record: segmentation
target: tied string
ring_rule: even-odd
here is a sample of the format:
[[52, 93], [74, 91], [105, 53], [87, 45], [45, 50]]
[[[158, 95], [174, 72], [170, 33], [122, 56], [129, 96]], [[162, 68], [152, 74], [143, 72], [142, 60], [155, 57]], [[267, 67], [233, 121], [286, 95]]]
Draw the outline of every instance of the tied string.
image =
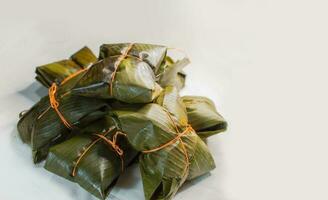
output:
[[121, 170], [123, 173], [124, 169], [124, 161], [123, 156], [124, 152], [117, 144], [117, 136], [120, 135], [126, 136], [126, 134], [122, 132], [118, 131], [114, 134], [114, 135], [112, 140], [110, 140], [103, 135], [97, 134], [94, 135], [100, 138], [107, 144], [119, 155], [121, 162]]
[[55, 112], [56, 112], [60, 119], [63, 123], [68, 129], [72, 129], [73, 128], [72, 126], [65, 118], [59, 110], [59, 103], [56, 99], [57, 86], [56, 83], [53, 83], [51, 87], [49, 89], [49, 98], [51, 109], [52, 107]]
[[132, 48], [134, 44], [135, 43], [130, 43], [123, 52], [118, 58], [114, 65], [114, 70], [112, 74], [111, 79], [109, 85], [110, 83], [110, 93], [111, 97], [113, 93], [113, 83], [115, 79], [116, 73], [118, 69], [118, 67], [123, 60], [127, 57], [129, 52]]
[[162, 145], [160, 145], [160, 146], [150, 150], [145, 150], [141, 152], [145, 153], [149, 153], [157, 151], [162, 149], [173, 144], [178, 140], [180, 140], [180, 138], [184, 135], [188, 133], [192, 130], [193, 130], [190, 125], [184, 130], [184, 131], [180, 133], [173, 139]]
[[180, 132], [177, 125], [173, 119], [169, 111], [165, 110], [168, 116], [178, 135], [174, 138], [166, 143], [159, 146], [155, 148], [148, 150], [141, 151], [144, 153], [150, 153], [158, 151], [164, 148], [173, 144], [178, 141], [181, 143], [184, 156], [185, 156], [185, 160], [186, 164], [183, 172], [183, 176], [186, 173], [190, 163], [189, 162], [189, 158], [187, 150], [184, 143], [181, 138], [183, 136], [192, 131], [193, 131], [193, 129], [190, 124], [187, 127], [183, 132]]
[[62, 81], [60, 85], [62, 85], [71, 79], [83, 72], [88, 70], [89, 68], [88, 67], [80, 70], [79, 70], [68, 76], [64, 79]]
[[[37, 119], [40, 119], [45, 114], [49, 111], [50, 107], [51, 108], [55, 109], [55, 110], [64, 124], [67, 128], [71, 129], [72, 127], [67, 121], [64, 117], [59, 111], [58, 108], [59, 104], [55, 97], [57, 89], [57, 86], [54, 82], [49, 89], [48, 91], [49, 95], [50, 106], [43, 112], [39, 115]], [[85, 71], [86, 71], [90, 68], [88, 67], [80, 70], [79, 70], [65, 78], [60, 84], [60, 86], [66, 83], [67, 82], [71, 79]], [[69, 93], [68, 92], [61, 96], [62, 97]], [[56, 106], [56, 109], [55, 108]]]
[[111, 140], [106, 137], [114, 128], [116, 127], [112, 126], [106, 132], [102, 134], [93, 134], [98, 137], [98, 138], [88, 145], [81, 154], [80, 154], [75, 163], [72, 171], [72, 175], [73, 177], [77, 175], [76, 174], [78, 166], [86, 154], [88, 152], [89, 152], [92, 147], [100, 141], [102, 140], [116, 152], [120, 158], [121, 162], [121, 170], [123, 173], [124, 169], [124, 158], [123, 160], [124, 151], [118, 146], [117, 141], [117, 137], [118, 135], [122, 135], [126, 136], [126, 134], [122, 132], [118, 131], [113, 135], [113, 139]]

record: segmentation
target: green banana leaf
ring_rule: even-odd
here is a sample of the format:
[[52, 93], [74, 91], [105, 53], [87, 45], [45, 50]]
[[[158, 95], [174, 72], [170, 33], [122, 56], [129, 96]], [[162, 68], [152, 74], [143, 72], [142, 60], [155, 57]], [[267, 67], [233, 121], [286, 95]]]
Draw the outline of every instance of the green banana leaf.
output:
[[[167, 47], [161, 45], [147, 44], [138, 43], [134, 43], [131, 49], [129, 50], [128, 55], [136, 57], [149, 64], [155, 73], [156, 72], [161, 64], [166, 55], [167, 51]], [[121, 43], [117, 44], [105, 44], [101, 45], [100, 50], [99, 59], [102, 59], [113, 56], [121, 55], [130, 44], [128, 43]]]
[[[178, 141], [160, 150], [149, 153], [143, 153], [140, 155], [139, 162], [145, 194], [145, 199], [164, 199], [162, 200], [172, 199], [178, 190], [185, 181], [192, 179], [210, 171], [215, 168], [215, 163], [206, 145], [197, 135], [192, 129], [181, 138], [182, 142]], [[157, 104], [147, 104], [136, 112], [124, 111], [116, 111], [115, 114], [119, 120], [121, 128], [127, 135], [129, 142], [136, 150], [141, 151], [150, 150], [160, 146], [176, 138], [177, 134], [175, 127], [170, 119], [166, 110], [161, 106]], [[187, 127], [180, 124], [175, 120], [176, 125], [180, 132], [184, 131]], [[186, 149], [189, 165], [187, 164], [186, 155], [184, 149]]]
[[[20, 119], [17, 125], [18, 130], [20, 135], [20, 137], [24, 143], [31, 144], [31, 135], [35, 120], [46, 110], [49, 109], [49, 105], [45, 102], [49, 102], [49, 98], [44, 97], [40, 99], [40, 101], [33, 106], [27, 112], [23, 111], [21, 116], [20, 114]], [[70, 90], [82, 76], [84, 72], [74, 77], [68, 81], [64, 84], [60, 86], [58, 94], [59, 93], [64, 94]]]
[[83, 48], [79, 50], [79, 51], [72, 55], [70, 59], [63, 60], [40, 66], [36, 68], [36, 80], [37, 80], [46, 87], [50, 87], [54, 82], [59, 83], [60, 83], [67, 77], [74, 73], [78, 72], [78, 71], [87, 67], [91, 64], [97, 61], [97, 58], [88, 47], [83, 47]]
[[[17, 126], [19, 134], [23, 142], [30, 144], [32, 148], [33, 158], [35, 163], [42, 161], [47, 155], [49, 147], [57, 143], [62, 141], [68, 137], [70, 132], [60, 119], [57, 113], [51, 108], [48, 96], [45, 96], [35, 105], [20, 118]], [[61, 87], [59, 87], [56, 97], [59, 104], [59, 110], [68, 122], [72, 124], [76, 128], [89, 122], [103, 116], [106, 109], [108, 109], [108, 105], [104, 100], [70, 95], [67, 92], [83, 74], [81, 74], [71, 79]], [[83, 120], [83, 124], [79, 122]]]
[[175, 118], [178, 122], [178, 123], [184, 126], [188, 126], [188, 120], [186, 108], [179, 95], [179, 91], [176, 87], [172, 86], [166, 86], [168, 87], [164, 88], [162, 92], [156, 100], [156, 103], [162, 106], [168, 110], [174, 119]]
[[83, 68], [86, 68], [97, 61], [97, 58], [93, 52], [86, 46], [85, 46], [70, 57], [70, 59], [77, 63], [79, 65]]
[[227, 127], [227, 123], [223, 117], [218, 113], [213, 102], [209, 99], [205, 97], [197, 96], [183, 96], [182, 100], [186, 107], [189, 122], [200, 137], [205, 138], [216, 134], [225, 131]]
[[[179, 90], [176, 87], [172, 86], [167, 86], [163, 91], [159, 97], [157, 98], [156, 103], [160, 105], [166, 109], [170, 114], [173, 119], [177, 121], [180, 125], [186, 127], [188, 124], [188, 117], [186, 108], [184, 103], [179, 94]], [[197, 144], [195, 148], [195, 153], [197, 158], [204, 158], [205, 162], [212, 160], [211, 155], [206, 152], [207, 148], [202, 146], [206, 144], [197, 140]], [[208, 169], [205, 168], [200, 170], [200, 172], [196, 171], [200, 168], [196, 167], [191, 167], [190, 170], [191, 170], [190, 174], [191, 174], [188, 178], [188, 180], [195, 178], [201, 175], [205, 172], [211, 170], [213, 166], [209, 164]], [[200, 133], [196, 132], [198, 136], [198, 134]], [[196, 164], [198, 163], [193, 163]]]
[[147, 103], [153, 101], [158, 96], [162, 89], [156, 82], [153, 72], [147, 63], [141, 61], [134, 57], [127, 57], [120, 62], [117, 69], [114, 80], [112, 81], [113, 72], [115, 71], [115, 64], [119, 58], [119, 56], [113, 56], [104, 59], [91, 66], [84, 76], [80, 79], [71, 92], [72, 94], [90, 97], [109, 99], [113, 98], [128, 103]]
[[175, 62], [174, 63], [173, 59], [167, 56], [161, 66], [156, 76], [157, 78], [157, 82], [163, 87], [170, 86], [174, 86], [178, 89], [180, 90], [184, 87], [185, 83], [186, 74], [182, 71], [183, 68], [191, 62], [188, 58], [184, 58]]
[[[94, 122], [83, 128], [79, 134], [61, 143], [51, 147], [46, 161], [45, 168], [49, 171], [76, 183], [95, 196], [101, 199], [106, 199], [112, 186], [114, 185], [117, 179], [122, 172], [122, 161], [119, 155], [114, 151], [113, 147], [100, 140], [90, 147], [90, 144], [96, 141], [97, 137], [94, 136], [95, 133], [104, 135], [103, 130], [113, 129], [105, 137], [112, 140], [113, 136], [117, 130], [115, 121], [109, 116], [105, 116], [105, 117]], [[132, 149], [124, 136], [118, 136], [117, 145], [125, 152], [122, 156], [124, 167], [128, 166], [137, 155], [138, 152]], [[83, 152], [86, 152], [77, 166], [75, 176], [72, 176], [72, 172], [77, 160]], [[84, 150], [89, 147], [89, 152]]]

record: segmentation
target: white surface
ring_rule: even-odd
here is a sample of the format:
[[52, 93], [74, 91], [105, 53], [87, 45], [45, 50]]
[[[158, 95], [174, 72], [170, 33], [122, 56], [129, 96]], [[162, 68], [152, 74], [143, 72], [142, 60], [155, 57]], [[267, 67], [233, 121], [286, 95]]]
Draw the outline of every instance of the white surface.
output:
[[[113, 42], [132, 41], [164, 44], [186, 50], [193, 63], [186, 70], [188, 74], [187, 87], [183, 94], [205, 95], [212, 98], [228, 121], [230, 126], [227, 133], [210, 138], [209, 145], [217, 162], [217, 168], [207, 177], [195, 184], [184, 188], [174, 199], [243, 200], [291, 200], [328, 199], [327, 187], [328, 183], [327, 140], [327, 68], [327, 1], [277, 0], [161, 0], [115, 1], [111, 0], [95, 1], [35, 1], [0, 0], [0, 160], [0, 200], [7, 200], [81, 200], [92, 199], [89, 195], [76, 185], [49, 173], [41, 167], [32, 165], [30, 149], [18, 139], [15, 127], [18, 119], [18, 113], [34, 104], [43, 92], [34, 81], [34, 66], [64, 58], [84, 45], [88, 45], [97, 52], [100, 44]], [[137, 181], [138, 173], [132, 173], [134, 178], [113, 191], [114, 195], [125, 200], [124, 195], [133, 194], [133, 199], [142, 199], [141, 186]]]

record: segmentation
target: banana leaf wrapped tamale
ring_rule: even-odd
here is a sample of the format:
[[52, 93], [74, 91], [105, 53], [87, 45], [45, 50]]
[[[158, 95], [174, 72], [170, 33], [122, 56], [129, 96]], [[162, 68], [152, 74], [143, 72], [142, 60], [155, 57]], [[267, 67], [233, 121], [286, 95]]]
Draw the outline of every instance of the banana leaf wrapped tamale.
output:
[[91, 66], [84, 76], [80, 79], [71, 92], [72, 94], [90, 97], [109, 99], [115, 99], [129, 103], [147, 103], [153, 101], [158, 96], [162, 89], [156, 82], [154, 74], [149, 65], [141, 60], [134, 57], [127, 57], [126, 54], [119, 56], [114, 56], [103, 59]]
[[209, 99], [205, 97], [195, 96], [188, 96], [180, 97], [178, 89], [174, 86], [167, 86], [156, 100], [156, 103], [162, 106], [172, 113], [180, 123], [185, 124], [187, 121], [191, 125], [199, 136], [204, 139], [210, 136], [226, 130], [227, 124], [223, 118], [216, 110], [214, 103]]
[[181, 98], [187, 109], [188, 120], [195, 130], [196, 130], [197, 134], [203, 138], [206, 138], [221, 132], [225, 131], [227, 127], [227, 124], [225, 120], [217, 111], [213, 102], [209, 99], [205, 97], [197, 96], [185, 96]]
[[110, 189], [115, 183], [120, 174], [124, 171], [124, 168], [137, 156], [137, 151], [133, 150], [122, 133], [118, 131], [115, 121], [109, 116], [105, 116], [105, 117], [94, 122], [83, 128], [79, 134], [61, 143], [51, 147], [46, 161], [45, 168], [50, 171], [69, 180], [77, 183], [86, 190], [95, 196], [101, 199], [105, 199], [108, 195]]
[[50, 146], [59, 142], [66, 138], [69, 135], [70, 131], [76, 129], [81, 126], [80, 121], [84, 121], [82, 125], [103, 116], [103, 111], [108, 107], [107, 103], [100, 99], [93, 99], [85, 97], [71, 95], [67, 93], [75, 83], [83, 74], [83, 72], [67, 81], [64, 85], [57, 87], [55, 83], [53, 85], [49, 90], [49, 96], [44, 97], [35, 105], [21, 117], [18, 123], [18, 130], [22, 141], [31, 145], [33, 154], [34, 162], [38, 162], [45, 158], [48, 152]]
[[36, 75], [37, 73], [36, 79], [42, 84], [46, 87], [50, 87], [54, 82], [59, 83], [63, 82], [67, 77], [84, 69], [85, 69], [91, 64], [97, 61], [97, 58], [88, 47], [84, 47], [78, 51], [74, 54], [68, 59], [55, 62], [41, 66], [37, 67], [36, 70]]
[[146, 62], [153, 70], [155, 74], [161, 64], [166, 55], [167, 51], [167, 47], [160, 45], [148, 44], [136, 43], [132, 44], [131, 48], [130, 47], [131, 43], [120, 43], [118, 44], [105, 44], [101, 45], [100, 50], [99, 59], [103, 59], [107, 57], [115, 56], [123, 54], [126, 50], [127, 48], [131, 49], [127, 53], [128, 57], [134, 57]]
[[143, 183], [145, 196], [146, 199], [172, 199], [173, 197], [184, 182], [206, 173], [215, 168], [213, 159], [205, 143], [200, 139], [189, 124], [180, 124], [176, 118], [171, 113], [161, 106], [157, 104], [147, 104], [136, 112], [122, 111], [117, 111], [116, 114], [120, 122], [121, 128], [125, 132], [130, 143], [136, 150], [143, 152], [140, 157], [139, 162]]
[[[192, 124], [188, 120], [187, 110], [183, 101], [179, 94], [179, 90], [174, 86], [167, 86], [156, 100], [156, 103], [162, 106], [166, 110], [169, 115], [169, 117], [171, 120], [176, 120], [180, 125], [189, 127], [188, 126], [192, 127], [192, 131], [193, 129], [197, 135], [201, 137], [202, 133], [199, 134], [193, 127]], [[204, 151], [203, 150], [208, 148], [200, 148], [196, 147], [195, 154], [202, 156], [209, 161], [213, 161], [210, 155]], [[196, 168], [191, 167], [191, 174], [193, 174], [188, 177], [188, 180], [195, 178], [200, 175], [206, 172], [206, 168], [202, 169], [200, 169], [201, 173], [195, 171]], [[209, 165], [207, 170], [209, 171], [215, 167], [214, 162], [213, 165]], [[200, 141], [199, 145], [204, 145], [204, 143]]]

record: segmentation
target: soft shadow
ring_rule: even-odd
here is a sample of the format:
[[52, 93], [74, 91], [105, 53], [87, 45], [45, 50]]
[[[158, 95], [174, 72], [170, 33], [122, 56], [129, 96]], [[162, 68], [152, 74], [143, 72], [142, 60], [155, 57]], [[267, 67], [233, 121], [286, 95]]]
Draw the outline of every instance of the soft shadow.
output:
[[47, 171], [49, 174], [51, 181], [61, 186], [65, 190], [69, 192], [72, 199], [81, 200], [95, 200], [97, 199], [88, 192], [86, 191], [76, 183], [74, 182], [72, 182], [64, 178], [51, 173]]
[[[35, 165], [33, 163], [33, 160], [31, 150], [28, 144], [23, 143], [19, 137], [19, 134], [16, 127], [11, 131], [10, 136], [10, 141], [12, 149], [12, 151], [26, 163], [31, 163], [31, 165]], [[39, 163], [36, 167], [41, 167]]]
[[107, 199], [105, 200], [124, 200], [122, 199], [128, 200], [132, 198], [133, 199], [144, 199], [143, 196], [143, 190], [141, 180], [141, 176], [139, 168], [139, 165], [136, 163], [132, 163], [119, 178], [117, 182], [111, 191]]
[[114, 195], [113, 194], [109, 194], [108, 198], [105, 200], [122, 200], [120, 199]]
[[46, 87], [43, 86], [37, 82], [34, 82], [22, 90], [21, 89], [18, 93], [30, 100], [33, 100], [31, 101], [36, 102], [40, 100], [40, 98], [41, 98], [47, 95], [48, 92]]
[[125, 172], [119, 177], [119, 179], [116, 184], [115, 187], [122, 188], [131, 188], [136, 185], [136, 184], [140, 178], [140, 176], [141, 175], [137, 174], [139, 168], [138, 164], [135, 163], [133, 164], [127, 168]]

